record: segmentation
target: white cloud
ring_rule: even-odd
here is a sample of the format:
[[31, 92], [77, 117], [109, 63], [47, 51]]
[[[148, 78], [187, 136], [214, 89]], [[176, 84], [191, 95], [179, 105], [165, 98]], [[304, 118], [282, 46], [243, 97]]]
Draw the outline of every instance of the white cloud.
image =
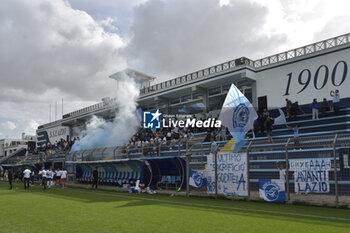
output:
[[0, 125], [4, 128], [12, 131], [13, 130], [17, 128], [15, 124], [11, 121], [8, 121], [4, 122]]
[[[278, 47], [279, 51], [284, 50], [291, 49], [321, 40], [350, 32], [350, 16], [347, 11], [350, 7], [350, 2], [346, 0], [335, 0], [331, 1], [327, 0], [311, 0], [307, 1], [301, 0], [250, 0], [250, 1], [268, 8], [268, 14], [264, 26], [264, 30], [268, 35], [272, 32], [286, 35], [288, 39], [287, 43], [282, 44]], [[328, 25], [331, 23], [332, 26]]]
[[66, 1], [60, 0], [33, 0], [29, 1], [13, 0], [2, 3], [0, 10], [0, 106], [2, 110], [0, 114], [0, 123], [9, 119], [17, 124], [17, 129], [2, 132], [12, 137], [20, 135], [21, 131], [27, 130], [33, 132], [34, 122], [42, 123], [48, 122], [48, 105], [65, 98], [65, 111], [81, 108], [97, 101], [103, 96], [113, 96], [115, 88], [115, 81], [107, 77], [112, 73], [125, 68], [125, 63], [118, 50], [125, 44], [118, 34], [106, 32], [101, 25], [108, 26], [112, 21], [98, 22], [84, 11], [72, 9]]
[[27, 122], [27, 126], [24, 131], [27, 134], [32, 135], [36, 135], [36, 131], [39, 125], [35, 120], [31, 119], [30, 118]]
[[38, 0], [26, 1], [15, 0], [6, 2], [0, 9], [0, 48], [2, 52], [0, 58], [0, 99], [7, 100], [21, 98], [29, 101], [56, 90], [59, 95], [64, 96], [68, 95], [74, 99], [95, 99], [103, 96], [102, 89], [106, 93], [112, 92], [111, 85], [114, 82], [106, 77], [114, 71], [125, 67], [123, 60], [119, 55], [118, 51], [124, 44], [122, 40], [117, 34], [105, 32], [101, 26], [85, 12], [73, 9], [65, 2], [61, 0]]
[[[71, 4], [74, 9], [84, 10], [96, 20], [99, 21], [103, 21], [108, 18], [112, 18], [113, 20], [112, 24], [114, 27], [112, 31], [117, 33], [123, 36], [127, 31], [129, 27], [132, 22], [133, 16], [133, 9], [137, 6], [148, 0], [97, 0], [99, 1], [93, 0], [68, 0]], [[105, 28], [108, 30], [110, 28]]]
[[273, 32], [268, 34], [262, 29], [268, 15], [268, 8], [248, 1], [234, 1], [229, 4], [220, 5], [220, 1], [206, 0], [170, 0], [166, 1], [150, 0], [135, 8], [134, 19], [129, 32], [130, 40], [125, 48], [124, 53], [128, 60], [128, 64], [132, 67], [160, 77], [159, 82], [171, 78], [219, 63], [244, 56], [261, 56], [266, 51], [273, 51], [277, 46], [286, 42], [286, 35]]

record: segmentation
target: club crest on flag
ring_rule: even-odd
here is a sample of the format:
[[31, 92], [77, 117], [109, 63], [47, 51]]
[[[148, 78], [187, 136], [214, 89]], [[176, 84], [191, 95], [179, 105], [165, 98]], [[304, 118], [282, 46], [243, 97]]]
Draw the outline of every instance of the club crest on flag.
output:
[[249, 120], [249, 110], [247, 106], [243, 103], [240, 103], [235, 109], [233, 115], [233, 127], [235, 128], [239, 127], [244, 128]]
[[191, 170], [190, 171], [190, 179], [189, 184], [192, 186], [200, 188], [201, 187], [206, 187], [207, 185], [207, 179], [202, 172]]
[[259, 182], [259, 194], [261, 198], [267, 201], [272, 202], [281, 202], [285, 201], [285, 191], [284, 182], [280, 180], [266, 179], [260, 179]]

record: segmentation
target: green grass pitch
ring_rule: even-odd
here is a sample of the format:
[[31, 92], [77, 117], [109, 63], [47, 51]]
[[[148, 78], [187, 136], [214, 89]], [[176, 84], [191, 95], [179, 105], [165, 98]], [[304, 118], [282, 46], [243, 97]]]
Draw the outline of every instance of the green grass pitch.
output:
[[25, 232], [42, 233], [92, 232], [96, 233], [107, 232], [190, 232], [213, 232], [217, 233], [226, 232], [264, 232], [268, 233], [283, 232], [299, 233], [304, 232], [349, 232], [350, 226], [350, 210], [344, 209], [290, 205], [259, 202], [250, 202], [201, 198], [172, 197], [165, 195], [132, 194], [107, 191], [99, 191], [74, 188], [63, 189], [55, 187], [45, 191], [38, 185], [27, 190], [23, 190], [23, 184], [15, 184], [14, 190], [8, 190], [8, 184], [0, 181], [0, 232]]

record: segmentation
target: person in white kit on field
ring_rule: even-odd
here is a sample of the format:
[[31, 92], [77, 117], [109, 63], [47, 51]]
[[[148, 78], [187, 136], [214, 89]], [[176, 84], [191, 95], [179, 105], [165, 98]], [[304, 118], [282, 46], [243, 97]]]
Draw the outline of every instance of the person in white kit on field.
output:
[[42, 178], [42, 185], [44, 190], [46, 190], [47, 184], [47, 172], [43, 166], [42, 168], [39, 172], [39, 176], [40, 174]]
[[60, 169], [58, 168], [55, 172], [54, 179], [55, 177], [55, 185], [59, 185], [60, 183]]
[[60, 179], [62, 187], [62, 189], [66, 188], [66, 182], [68, 173], [64, 167], [59, 173], [60, 173]]
[[49, 188], [51, 188], [53, 184], [53, 180], [54, 172], [52, 169], [52, 167], [50, 167], [47, 171], [47, 184]]
[[30, 171], [27, 167], [23, 172], [24, 176], [23, 175], [24, 181], [24, 189], [29, 189], [29, 185], [31, 173], [31, 169]]

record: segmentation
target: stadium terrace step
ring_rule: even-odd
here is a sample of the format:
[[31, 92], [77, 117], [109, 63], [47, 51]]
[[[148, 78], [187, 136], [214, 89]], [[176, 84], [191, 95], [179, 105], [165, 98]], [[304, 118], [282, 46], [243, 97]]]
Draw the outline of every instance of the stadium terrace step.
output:
[[[331, 123], [335, 123], [346, 122], [350, 120], [350, 114], [346, 114], [348, 115], [343, 115], [326, 117], [322, 117], [318, 119], [313, 119], [303, 120], [297, 121], [287, 122], [287, 125], [293, 126], [298, 125], [301, 127], [318, 125], [321, 124]], [[284, 125], [274, 125], [273, 128], [275, 130], [280, 129], [284, 129], [287, 127]]]
[[[308, 126], [305, 126], [301, 125], [299, 131], [299, 133], [303, 133], [320, 132], [327, 131], [344, 129], [348, 129], [350, 124], [350, 121], [345, 121], [347, 122], [328, 123], [317, 124]], [[284, 135], [286, 131], [287, 132], [291, 132], [290, 131], [287, 127], [279, 129], [275, 129], [272, 131], [272, 135]]]
[[[310, 112], [311, 113], [298, 114], [296, 117], [296, 119], [290, 118], [287, 115], [286, 117], [287, 123], [293, 123], [298, 121], [302, 121], [312, 119], [312, 113]], [[350, 113], [350, 108], [341, 108], [339, 111], [337, 116], [339, 116], [346, 115]], [[326, 111], [327, 118], [328, 117], [335, 116], [333, 111]], [[280, 114], [275, 111], [270, 111], [272, 112], [271, 116], [274, 118], [280, 116], [278, 115]], [[319, 116], [322, 117], [322, 113], [319, 109]], [[311, 109], [310, 107], [309, 109]]]
[[[324, 135], [309, 136], [305, 137], [303, 136], [299, 137], [301, 143], [308, 144], [308, 146], [311, 146], [315, 144], [319, 144], [321, 143], [324, 145], [328, 145], [326, 146], [332, 145], [334, 138], [335, 135], [331, 134], [326, 134]], [[255, 140], [253, 144], [252, 143], [252, 148], [264, 146], [285, 146], [286, 142], [287, 142], [288, 138], [282, 138], [277, 141], [278, 142], [271, 143], [267, 143], [263, 141], [265, 140]], [[348, 140], [349, 139], [342, 138], [338, 138], [338, 142], [340, 142], [344, 140]], [[293, 143], [294, 140], [291, 140], [290, 143]], [[344, 134], [340, 134], [338, 135], [342, 135]]]
[[[342, 129], [340, 130], [334, 130], [322, 132], [303, 133], [299, 133], [299, 137], [314, 136], [331, 135], [334, 137], [335, 134], [340, 134], [350, 132], [350, 129]], [[273, 139], [291, 138], [293, 138], [293, 136], [292, 131], [288, 131], [291, 133], [283, 135], [273, 135]], [[250, 141], [252, 140], [255, 141], [265, 141], [266, 143], [267, 137], [258, 137], [256, 138], [250, 138], [246, 140]]]

